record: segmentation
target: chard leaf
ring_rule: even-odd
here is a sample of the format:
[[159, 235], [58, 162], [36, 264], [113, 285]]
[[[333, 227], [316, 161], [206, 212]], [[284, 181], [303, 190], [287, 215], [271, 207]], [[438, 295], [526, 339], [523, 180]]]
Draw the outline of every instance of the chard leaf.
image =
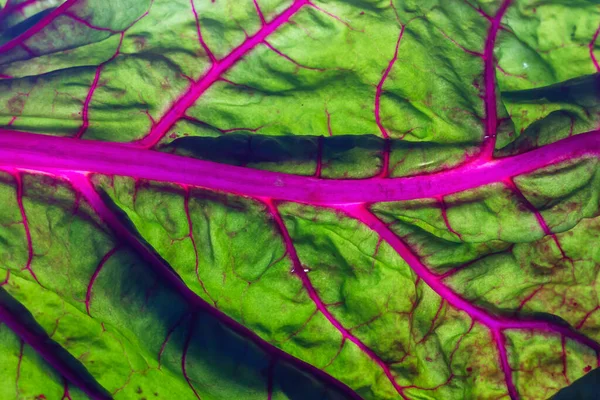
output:
[[600, 304], [598, 293], [600, 218], [600, 121], [598, 41], [600, 10], [596, 1], [461, 0], [174, 0], [9, 0], [0, 2], [0, 366], [8, 383], [0, 388], [0, 397], [8, 399], [403, 399], [544, 399], [576, 392], [600, 364]]

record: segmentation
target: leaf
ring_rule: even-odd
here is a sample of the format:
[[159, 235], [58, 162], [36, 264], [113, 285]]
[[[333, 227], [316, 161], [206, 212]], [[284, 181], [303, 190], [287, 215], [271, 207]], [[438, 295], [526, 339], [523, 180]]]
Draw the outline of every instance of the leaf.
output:
[[600, 364], [600, 327], [597, 282], [600, 257], [596, 244], [600, 235], [599, 121], [597, 41], [600, 10], [595, 1], [487, 1], [255, 0], [249, 1], [7, 0], [0, 10], [0, 297], [0, 362], [7, 378], [0, 397], [26, 399], [152, 399], [543, 399], [561, 395]]

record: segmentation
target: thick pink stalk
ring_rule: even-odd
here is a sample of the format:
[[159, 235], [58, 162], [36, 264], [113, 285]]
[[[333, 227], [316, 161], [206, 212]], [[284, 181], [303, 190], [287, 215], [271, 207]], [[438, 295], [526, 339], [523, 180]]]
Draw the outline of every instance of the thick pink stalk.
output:
[[457, 168], [432, 174], [401, 178], [339, 179], [321, 179], [227, 165], [180, 156], [134, 148], [128, 145], [95, 141], [79, 141], [65, 138], [18, 132], [0, 129], [0, 166], [36, 170], [60, 169], [114, 175], [119, 175], [194, 186], [246, 196], [261, 197], [305, 203], [327, 205], [395, 201], [438, 197], [503, 181], [508, 178], [533, 172], [542, 168], [582, 157], [598, 157], [600, 153], [600, 131], [579, 134], [522, 154], [499, 159], [464, 164]]

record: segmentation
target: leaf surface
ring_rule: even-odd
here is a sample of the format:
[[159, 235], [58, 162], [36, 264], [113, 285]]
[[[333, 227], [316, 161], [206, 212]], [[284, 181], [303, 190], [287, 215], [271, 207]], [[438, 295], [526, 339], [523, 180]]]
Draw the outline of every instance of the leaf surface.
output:
[[596, 286], [600, 256], [596, 246], [600, 230], [598, 157], [600, 153], [597, 40], [600, 9], [595, 1], [447, 1], [251, 0], [245, 1], [7, 0], [0, 10], [0, 267], [5, 278], [0, 284], [0, 364], [13, 384], [1, 387], [6, 398], [357, 399], [547, 399], [600, 366], [599, 300]]

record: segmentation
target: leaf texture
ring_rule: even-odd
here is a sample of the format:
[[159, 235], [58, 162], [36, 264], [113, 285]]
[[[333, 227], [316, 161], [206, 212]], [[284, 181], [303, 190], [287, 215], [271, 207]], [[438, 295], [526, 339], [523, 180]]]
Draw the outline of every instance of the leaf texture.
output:
[[7, 399], [468, 399], [549, 399], [600, 365], [600, 329], [598, 289], [600, 218], [600, 112], [597, 40], [600, 9], [596, 1], [460, 0], [213, 0], [8, 0], [0, 3], [0, 273], [0, 367], [6, 378], [0, 396]]

